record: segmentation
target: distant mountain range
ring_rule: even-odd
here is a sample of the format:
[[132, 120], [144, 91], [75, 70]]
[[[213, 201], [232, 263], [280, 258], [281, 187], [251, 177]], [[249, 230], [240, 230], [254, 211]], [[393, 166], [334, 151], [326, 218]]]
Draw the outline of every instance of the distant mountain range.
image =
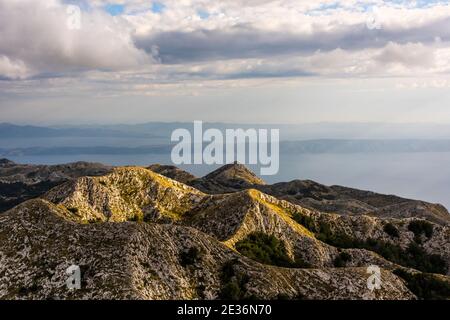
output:
[[[315, 140], [326, 139], [349, 140], [359, 139], [368, 140], [381, 140], [398, 139], [402, 140], [413, 139], [450, 139], [450, 125], [442, 124], [409, 124], [369, 123], [315, 123], [293, 124], [242, 124], [220, 123], [204, 123], [204, 129], [215, 128], [220, 130], [241, 128], [246, 129], [252, 128], [257, 129], [280, 129], [281, 140]], [[150, 122], [141, 124], [135, 124], [56, 126], [47, 127], [43, 126], [17, 125], [6, 123], [0, 123], [0, 139], [8, 138], [85, 137], [133, 137], [148, 138], [157, 137], [170, 139], [171, 132], [178, 128], [192, 129], [193, 122]]]
[[[282, 141], [280, 144], [280, 154], [312, 154], [335, 153], [400, 153], [423, 152], [450, 152], [450, 140], [336, 140], [325, 139], [321, 140], [291, 141]], [[170, 154], [173, 145], [169, 143], [165, 144], [161, 144], [156, 141], [152, 145], [132, 147], [118, 146], [64, 146], [51, 147], [39, 146], [16, 148], [0, 148], [0, 156], [5, 157], [30, 156], [71, 155], [122, 155], [155, 154]]]
[[0, 139], [11, 138], [41, 138], [64, 137], [139, 137], [157, 137], [157, 136], [148, 132], [138, 132], [127, 130], [120, 130], [119, 128], [97, 127], [96, 128], [92, 127], [68, 127], [58, 128], [34, 126], [27, 125], [25, 126], [16, 125], [8, 123], [0, 123]]
[[[69, 155], [92, 154], [104, 155], [131, 154], [169, 154], [173, 146], [170, 140], [172, 131], [178, 128], [192, 129], [193, 123], [155, 123], [128, 125], [117, 125], [62, 127], [51, 127], [21, 126], [4, 123], [0, 123], [0, 156], [6, 157], [48, 155]], [[282, 154], [360, 153], [423, 152], [450, 152], [450, 127], [444, 126], [436, 126], [435, 135], [426, 130], [422, 132], [423, 138], [399, 138], [408, 134], [412, 137], [419, 134], [413, 132], [412, 128], [428, 128], [424, 125], [400, 125], [390, 138], [388, 133], [394, 129], [390, 125], [360, 124], [316, 124], [294, 125], [246, 125], [215, 123], [205, 123], [203, 129], [216, 128], [220, 130], [241, 128], [245, 129], [280, 128], [281, 140], [280, 150]], [[386, 127], [387, 129], [380, 135], [380, 129]], [[364, 126], [372, 129], [364, 131]], [[69, 142], [63, 138], [71, 138]], [[426, 138], [433, 135], [435, 138]]]

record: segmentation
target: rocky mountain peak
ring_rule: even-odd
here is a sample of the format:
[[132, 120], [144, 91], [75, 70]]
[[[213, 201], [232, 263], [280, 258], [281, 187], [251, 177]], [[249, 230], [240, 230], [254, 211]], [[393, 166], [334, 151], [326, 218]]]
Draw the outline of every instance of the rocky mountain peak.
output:
[[0, 167], [7, 167], [15, 165], [16, 164], [12, 161], [8, 159], [4, 158], [3, 158], [1, 159], [0, 160]]
[[218, 182], [229, 182], [231, 181], [249, 185], [266, 185], [265, 181], [260, 178], [254, 173], [250, 170], [244, 165], [236, 162], [232, 164], [225, 165], [205, 176], [203, 179], [208, 180], [214, 180]]

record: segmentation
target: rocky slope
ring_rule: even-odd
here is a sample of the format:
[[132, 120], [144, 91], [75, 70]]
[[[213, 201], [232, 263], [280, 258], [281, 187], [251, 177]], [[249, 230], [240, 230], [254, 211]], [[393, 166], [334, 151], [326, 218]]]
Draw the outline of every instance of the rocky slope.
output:
[[[441, 225], [450, 224], [450, 214], [443, 205], [429, 203], [422, 201], [407, 199], [392, 195], [386, 195], [339, 186], [327, 186], [308, 180], [297, 180], [269, 185], [255, 175], [244, 166], [239, 164], [229, 164], [202, 178], [192, 178], [182, 181], [206, 193], [214, 194], [227, 193], [254, 188], [262, 192], [304, 207], [329, 213], [335, 213], [343, 215], [369, 215], [384, 218], [404, 218], [419, 217]], [[172, 168], [166, 168], [165, 172], [158, 172], [176, 180], [183, 175], [178, 168], [175, 175]]]
[[43, 165], [36, 165], [18, 164], [6, 159], [0, 159], [0, 213], [5, 211], [26, 200], [40, 196], [52, 188], [60, 184], [73, 179], [84, 176], [93, 176], [104, 175], [110, 171], [111, 167], [100, 164], [83, 162], [72, 163], [70, 164], [49, 166]]
[[[262, 191], [280, 198], [305, 207], [318, 210], [324, 212], [341, 214], [342, 215], [368, 215], [386, 218], [401, 218], [420, 217], [435, 223], [446, 225], [450, 225], [450, 214], [445, 207], [439, 204], [434, 204], [416, 200], [407, 199], [395, 196], [378, 194], [373, 192], [356, 190], [358, 194], [353, 193], [354, 189], [337, 186], [328, 187], [309, 181], [295, 181], [288, 183], [282, 183], [266, 187], [257, 187]], [[318, 188], [324, 190], [315, 194], [311, 191]], [[297, 190], [299, 184], [303, 185]], [[306, 189], [302, 186], [306, 183]]]
[[[240, 297], [267, 299], [285, 298], [336, 299], [410, 299], [414, 297], [399, 278], [387, 271], [382, 270], [383, 287], [379, 290], [371, 291], [366, 288], [367, 279], [366, 268], [316, 269], [293, 269], [272, 267], [260, 264], [240, 255], [216, 240], [195, 229], [164, 224], [106, 223], [84, 225], [68, 221], [64, 218], [68, 213], [63, 209], [43, 200], [32, 200], [0, 216], [0, 297], [4, 299], [213, 299], [221, 296], [224, 286], [231, 282], [237, 282]], [[74, 263], [82, 268], [82, 290], [68, 290], [65, 286], [66, 277], [65, 270]], [[195, 248], [201, 253], [192, 261], [183, 261], [184, 254]]]
[[[449, 297], [450, 227], [414, 217], [383, 218], [361, 214], [332, 214], [309, 208], [272, 196], [250, 187], [268, 188], [242, 165], [229, 165], [202, 179], [191, 178], [175, 167], [150, 166], [154, 170], [192, 184], [213, 180], [214, 189], [224, 185], [228, 193], [206, 192], [206, 188], [196, 188], [144, 168], [136, 167], [115, 168], [100, 176], [72, 177], [35, 200], [30, 200], [0, 215], [0, 298], [70, 299], [103, 298], [126, 299], [174, 299], [255, 298], [270, 299], [281, 298], [300, 299], [409, 299], [429, 297], [416, 291], [415, 278], [424, 276], [434, 297]], [[66, 270], [72, 263], [82, 268], [83, 285], [81, 290], [70, 291], [65, 288]], [[356, 194], [354, 198], [373, 208], [396, 205], [395, 196], [389, 203], [388, 196]], [[382, 289], [372, 291], [367, 288], [368, 265], [379, 265], [382, 270]], [[310, 192], [324, 194], [330, 190], [313, 185]], [[262, 244], [251, 241], [268, 238], [268, 242]], [[271, 254], [274, 259], [261, 259]]]
[[[116, 168], [111, 174], [101, 177], [93, 177], [81, 178], [52, 189], [44, 198], [67, 209], [66, 219], [81, 223], [139, 221], [163, 223], [175, 223], [193, 227], [221, 241], [232, 248], [238, 242], [253, 233], [260, 232], [275, 236], [285, 242], [290, 256], [294, 259], [300, 260], [309, 266], [320, 267], [331, 267], [339, 253], [337, 249], [317, 240], [312, 232], [292, 219], [292, 212], [303, 214], [309, 210], [283, 203], [256, 190], [251, 190], [221, 195], [207, 195], [193, 188], [163, 177], [148, 170], [136, 167], [132, 168]], [[392, 265], [380, 257], [368, 251], [354, 250], [353, 264], [371, 263], [387, 266]]]
[[181, 219], [183, 215], [205, 199], [210, 197], [194, 188], [162, 176], [144, 168], [136, 167], [115, 168], [112, 173], [99, 177], [83, 177], [69, 182], [52, 189], [42, 197], [69, 210], [70, 214], [67, 218], [81, 223], [107, 222], [121, 222], [130, 220], [139, 221], [173, 222]]

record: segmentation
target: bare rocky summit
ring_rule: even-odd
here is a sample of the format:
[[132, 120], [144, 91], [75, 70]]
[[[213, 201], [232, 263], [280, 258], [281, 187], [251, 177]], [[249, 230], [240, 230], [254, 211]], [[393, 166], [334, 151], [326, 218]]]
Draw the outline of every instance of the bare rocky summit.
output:
[[189, 181], [189, 184], [202, 191], [215, 194], [235, 192], [245, 189], [253, 188], [254, 186], [267, 184], [263, 180], [243, 165], [238, 163], [228, 164], [214, 171], [202, 178], [196, 179]]
[[[150, 166], [156, 171], [184, 180], [188, 185], [142, 167], [122, 167], [110, 169], [103, 175], [74, 177], [56, 186], [37, 199], [27, 201], [0, 215], [0, 299], [240, 299], [249, 298], [272, 299], [409, 299], [450, 298], [450, 228], [445, 224], [434, 223], [412, 215], [408, 217], [359, 214], [334, 214], [309, 207], [262, 192], [267, 185], [243, 166], [234, 164], [220, 169], [201, 180], [214, 182], [214, 189], [223, 186], [228, 191], [220, 193], [194, 187], [200, 179], [190, 177], [175, 167]], [[82, 289], [69, 291], [65, 285], [67, 267], [78, 264], [82, 271]], [[370, 264], [381, 267], [382, 289], [369, 291], [367, 268]], [[396, 205], [395, 197], [390, 203], [386, 198], [367, 195], [361, 201], [372, 208]], [[330, 190], [314, 185], [310, 193], [323, 195]], [[421, 283], [426, 289], [417, 292], [417, 283]]]

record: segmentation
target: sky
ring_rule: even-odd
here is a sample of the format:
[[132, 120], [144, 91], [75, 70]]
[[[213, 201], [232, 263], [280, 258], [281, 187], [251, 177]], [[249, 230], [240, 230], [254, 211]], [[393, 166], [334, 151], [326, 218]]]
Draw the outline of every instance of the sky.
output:
[[123, 0], [0, 0], [0, 121], [22, 124], [56, 124], [139, 123], [151, 121], [206, 121], [260, 123], [349, 122], [450, 123], [450, 5], [448, 1], [266, 0], [169, 0], [165, 1]]

